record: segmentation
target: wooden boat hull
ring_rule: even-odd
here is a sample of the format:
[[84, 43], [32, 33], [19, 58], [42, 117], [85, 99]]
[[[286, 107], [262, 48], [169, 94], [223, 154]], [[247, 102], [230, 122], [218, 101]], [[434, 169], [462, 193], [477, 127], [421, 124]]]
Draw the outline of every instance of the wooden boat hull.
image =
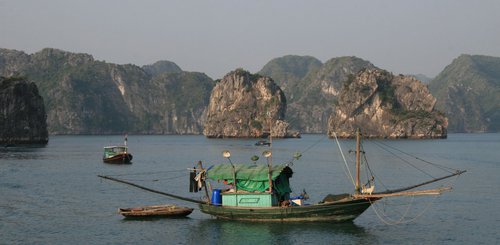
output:
[[119, 213], [128, 218], [149, 218], [170, 217], [174, 218], [177, 217], [184, 217], [190, 214], [195, 209], [190, 208], [172, 205], [157, 205], [155, 206], [149, 206], [130, 208], [120, 208]]
[[310, 205], [299, 206], [279, 207], [248, 207], [226, 206], [219, 206], [207, 204], [200, 204], [200, 210], [204, 213], [214, 216], [221, 219], [250, 221], [275, 222], [293, 222], [316, 221], [341, 222], [350, 221], [356, 218], [369, 208], [372, 203], [379, 199], [370, 199], [351, 199], [344, 201], [333, 202]]
[[270, 146], [271, 144], [270, 142], [264, 141], [259, 141], [254, 144], [257, 146]]
[[106, 158], [102, 158], [105, 163], [113, 163], [120, 164], [127, 163], [131, 163], [133, 156], [129, 153], [121, 153], [123, 154], [118, 154], [111, 157]]

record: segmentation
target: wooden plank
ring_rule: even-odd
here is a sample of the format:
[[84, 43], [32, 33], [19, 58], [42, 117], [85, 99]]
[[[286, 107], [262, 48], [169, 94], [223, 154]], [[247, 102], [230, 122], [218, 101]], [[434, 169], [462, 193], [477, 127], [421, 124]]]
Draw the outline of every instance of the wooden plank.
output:
[[380, 194], [353, 194], [354, 199], [355, 198], [381, 198], [386, 197], [403, 196], [407, 196], [428, 195], [438, 195], [445, 191], [449, 191], [453, 188], [449, 187], [442, 187], [444, 188], [432, 189], [428, 190], [410, 191], [398, 192], [394, 193]]

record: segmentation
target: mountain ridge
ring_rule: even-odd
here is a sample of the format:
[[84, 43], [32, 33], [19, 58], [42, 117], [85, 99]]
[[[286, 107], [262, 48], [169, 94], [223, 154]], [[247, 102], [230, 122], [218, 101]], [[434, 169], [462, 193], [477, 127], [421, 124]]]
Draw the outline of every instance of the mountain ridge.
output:
[[[94, 59], [92, 55], [83, 53], [73, 53], [57, 49], [46, 48], [29, 55], [19, 50], [0, 49], [0, 75], [5, 77], [14, 76], [24, 76], [35, 82], [44, 100], [47, 112], [49, 134], [116, 134], [127, 133], [150, 134], [202, 134], [211, 92], [217, 82], [203, 73], [184, 71], [172, 61], [161, 60], [149, 65], [139, 66], [131, 64], [120, 65]], [[338, 103], [338, 97], [345, 82], [364, 69], [378, 68], [370, 62], [354, 56], [335, 57], [323, 62], [312, 56], [287, 55], [270, 60], [257, 74], [271, 77], [283, 91], [287, 101], [286, 119], [291, 129], [304, 133], [327, 133], [328, 120]], [[449, 119], [449, 132], [500, 132], [499, 92], [500, 63], [496, 57], [477, 55], [460, 55], [428, 84], [430, 92], [437, 98], [436, 108], [446, 113]]]

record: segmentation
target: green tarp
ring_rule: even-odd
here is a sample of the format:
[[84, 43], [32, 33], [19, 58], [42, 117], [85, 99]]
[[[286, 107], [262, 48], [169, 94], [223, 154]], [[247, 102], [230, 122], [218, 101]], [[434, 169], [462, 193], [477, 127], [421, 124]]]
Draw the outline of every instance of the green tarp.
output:
[[[249, 165], [251, 164], [234, 164], [236, 173], [236, 180], [243, 180], [264, 181], [268, 180], [269, 167], [267, 165], [257, 164]], [[233, 180], [233, 169], [231, 164], [220, 164], [214, 166], [209, 170], [207, 172], [207, 177], [211, 179], [218, 180]], [[272, 179], [274, 180], [281, 172], [286, 166], [284, 165], [276, 165], [272, 167]]]
[[[255, 191], [263, 192], [269, 189], [269, 168], [267, 165], [247, 164], [234, 164], [236, 174], [235, 174], [237, 182], [236, 186], [238, 190]], [[231, 164], [220, 164], [214, 166], [207, 171], [207, 178], [215, 180], [225, 180], [229, 183], [233, 183], [233, 169]], [[273, 187], [280, 193], [291, 192], [288, 180], [288, 176], [281, 175], [282, 171], [288, 166], [279, 164], [272, 167], [272, 179], [274, 182]]]

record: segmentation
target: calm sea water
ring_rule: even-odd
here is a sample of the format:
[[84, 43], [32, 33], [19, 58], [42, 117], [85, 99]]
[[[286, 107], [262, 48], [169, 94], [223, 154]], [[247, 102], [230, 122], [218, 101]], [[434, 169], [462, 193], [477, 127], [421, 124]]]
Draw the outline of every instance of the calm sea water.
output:
[[[122, 143], [122, 136], [52, 136], [48, 145], [40, 148], [0, 148], [0, 243], [9, 244], [500, 244], [499, 224], [500, 212], [497, 205], [500, 201], [500, 134], [451, 134], [447, 140], [391, 140], [377, 141], [434, 163], [438, 163], [456, 169], [467, 169], [467, 174], [450, 180], [454, 190], [437, 197], [409, 198], [381, 201], [369, 209], [353, 222], [340, 224], [320, 223], [254, 223], [217, 220], [196, 210], [186, 218], [175, 219], [131, 220], [123, 219], [117, 212], [117, 208], [170, 203], [196, 208], [195, 204], [187, 203], [118, 183], [98, 178], [98, 174], [109, 175], [159, 190], [198, 199], [201, 193], [188, 193], [187, 169], [200, 160], [206, 165], [228, 162], [220, 156], [223, 149], [232, 151], [232, 162], [246, 162], [253, 155], [260, 155], [265, 148], [254, 146], [255, 140], [229, 140], [207, 139], [202, 136], [129, 136], [128, 144], [134, 156], [133, 163], [128, 165], [112, 165], [101, 162], [102, 146]], [[273, 163], [289, 161], [296, 151], [302, 152], [303, 157], [292, 166], [295, 173], [291, 180], [293, 190], [298, 193], [305, 188], [311, 197], [310, 202], [317, 202], [329, 193], [351, 192], [353, 188], [342, 167], [342, 161], [334, 142], [321, 135], [304, 135], [302, 139], [282, 139], [273, 141]], [[367, 158], [377, 177], [384, 180], [384, 187], [414, 184], [417, 177], [409, 176], [407, 169], [420, 172], [407, 164], [396, 164], [392, 152], [380, 150], [376, 144], [365, 143]], [[353, 141], [340, 141], [345, 151], [352, 149]]]

